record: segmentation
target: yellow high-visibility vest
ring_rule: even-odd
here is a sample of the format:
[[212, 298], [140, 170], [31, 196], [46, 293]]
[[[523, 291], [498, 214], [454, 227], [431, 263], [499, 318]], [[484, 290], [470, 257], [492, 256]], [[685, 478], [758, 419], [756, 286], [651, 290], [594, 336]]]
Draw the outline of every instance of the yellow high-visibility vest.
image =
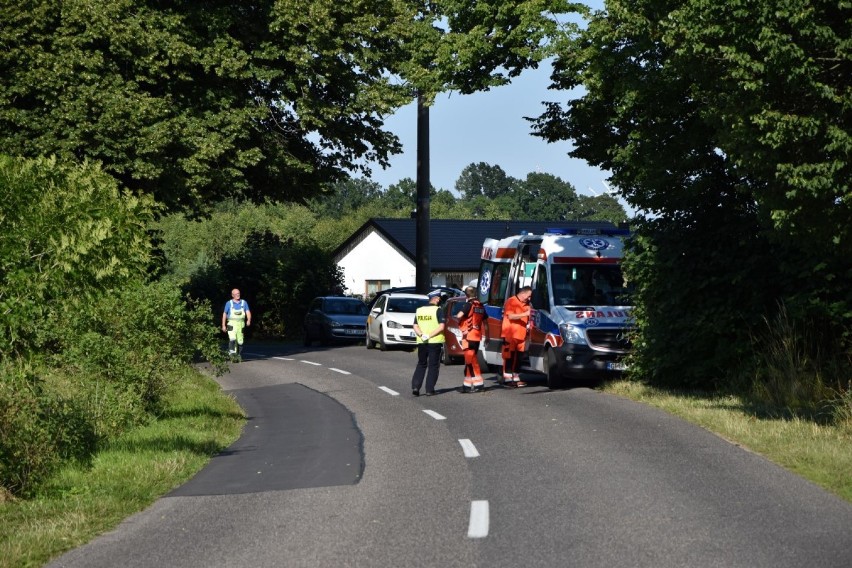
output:
[[[440, 323], [437, 315], [439, 307], [435, 305], [428, 305], [420, 307], [416, 310], [415, 317], [416, 322], [422, 333], [431, 334], [438, 329]], [[444, 337], [442, 332], [429, 339], [428, 343], [444, 343]], [[422, 339], [418, 334], [417, 343], [423, 343]]]

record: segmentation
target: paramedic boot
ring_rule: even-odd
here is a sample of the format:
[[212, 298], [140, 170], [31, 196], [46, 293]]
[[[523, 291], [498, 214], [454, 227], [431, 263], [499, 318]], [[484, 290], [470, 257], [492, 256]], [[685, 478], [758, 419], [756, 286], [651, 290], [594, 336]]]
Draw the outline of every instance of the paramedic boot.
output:
[[484, 383], [484, 379], [480, 376], [474, 376], [472, 380], [472, 385], [471, 392], [484, 392], [485, 390]]
[[233, 357], [237, 353], [236, 348], [236, 341], [234, 340], [230, 340], [228, 346], [228, 352], [229, 356]]

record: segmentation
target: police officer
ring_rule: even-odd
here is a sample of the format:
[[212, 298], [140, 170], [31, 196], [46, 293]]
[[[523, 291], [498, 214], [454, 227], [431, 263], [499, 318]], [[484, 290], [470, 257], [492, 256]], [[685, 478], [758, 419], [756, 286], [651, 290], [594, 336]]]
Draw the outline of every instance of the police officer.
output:
[[250, 326], [251, 320], [251, 312], [247, 302], [241, 298], [239, 289], [233, 289], [231, 293], [232, 299], [226, 302], [222, 316], [222, 331], [227, 333], [229, 338], [229, 356], [235, 358], [241, 355], [244, 340], [243, 331], [244, 327]]
[[469, 286], [464, 289], [467, 299], [456, 314], [462, 334], [462, 347], [464, 351], [464, 359], [465, 365], [462, 392], [473, 392], [478, 389], [484, 391], [484, 383], [479, 364], [477, 355], [482, 335], [482, 328], [485, 317], [485, 310], [483, 305], [476, 296], [476, 288]]
[[419, 396], [425, 375], [426, 383], [426, 396], [434, 395], [440, 367], [440, 361], [441, 349], [444, 343], [444, 337], [443, 333], [445, 326], [443, 313], [439, 306], [442, 297], [440, 291], [436, 290], [428, 294], [429, 300], [428, 304], [417, 309], [415, 315], [414, 330], [417, 336], [418, 362], [412, 377], [412, 395]]

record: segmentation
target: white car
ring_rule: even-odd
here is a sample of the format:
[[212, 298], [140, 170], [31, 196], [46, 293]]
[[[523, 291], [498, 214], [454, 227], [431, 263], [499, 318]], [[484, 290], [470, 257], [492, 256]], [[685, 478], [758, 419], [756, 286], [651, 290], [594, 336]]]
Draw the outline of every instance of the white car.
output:
[[377, 346], [384, 351], [390, 346], [407, 345], [412, 346], [416, 344], [416, 338], [413, 328], [416, 309], [429, 303], [426, 295], [403, 293], [391, 293], [382, 295], [372, 307], [367, 317], [366, 348], [371, 349]]

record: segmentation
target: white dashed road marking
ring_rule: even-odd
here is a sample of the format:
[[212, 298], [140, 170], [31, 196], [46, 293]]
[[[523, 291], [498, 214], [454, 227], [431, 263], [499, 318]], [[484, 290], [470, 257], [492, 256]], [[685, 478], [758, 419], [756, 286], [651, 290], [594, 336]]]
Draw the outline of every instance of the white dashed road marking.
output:
[[468, 533], [468, 538], [483, 538], [487, 536], [489, 531], [489, 502], [486, 500], [471, 501], [471, 509]]
[[470, 458], [479, 457], [480, 455], [472, 442], [468, 439], [459, 439], [459, 442], [463, 450], [465, 457]]
[[437, 420], [444, 420], [447, 418], [431, 410], [424, 409], [423, 412]]
[[[468, 538], [483, 538], [488, 536], [490, 519], [489, 504], [487, 500], [471, 501], [471, 508], [468, 532]], [[472, 458], [481, 456], [473, 443], [468, 439], [458, 439], [466, 458]], [[436, 420], [447, 420], [445, 417], [432, 410], [424, 409], [423, 412]], [[399, 396], [398, 392], [384, 386], [380, 386], [379, 389], [393, 396]], [[346, 375], [352, 374], [350, 372], [335, 368], [328, 368], [331, 370], [338, 373]], [[322, 366], [321, 363], [303, 360], [299, 362], [314, 366]], [[275, 359], [286, 361], [297, 361], [297, 359], [284, 357], [272, 357]]]

